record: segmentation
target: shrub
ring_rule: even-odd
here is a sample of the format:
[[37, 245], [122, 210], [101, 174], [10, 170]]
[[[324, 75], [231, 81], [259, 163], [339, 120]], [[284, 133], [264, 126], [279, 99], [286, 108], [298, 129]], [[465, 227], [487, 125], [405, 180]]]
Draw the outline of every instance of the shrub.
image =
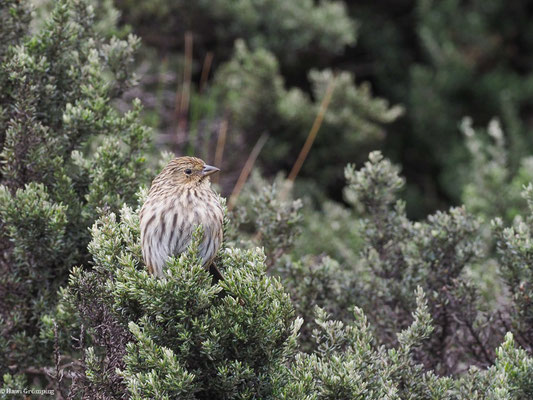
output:
[[39, 31], [33, 34], [28, 31], [29, 11], [24, 2], [3, 2], [0, 8], [0, 35], [10, 41], [2, 41], [0, 71], [0, 246], [2, 250], [0, 256], [0, 321], [0, 370], [2, 374], [36, 374], [37, 378], [46, 380], [47, 375], [42, 368], [52, 363], [52, 342], [40, 337], [41, 318], [57, 304], [57, 291], [66, 281], [71, 267], [88, 262], [87, 245], [90, 239], [88, 228], [103, 209], [117, 210], [125, 203], [132, 203], [139, 184], [145, 182], [150, 172], [145, 160], [148, 144], [149, 130], [139, 123], [140, 103], [135, 101], [131, 110], [124, 114], [117, 112], [111, 104], [135, 81], [132, 71], [132, 55], [139, 42], [132, 36], [125, 41], [114, 39], [104, 40], [93, 29], [94, 16], [91, 7], [82, 1], [64, 0], [57, 2], [49, 18]]

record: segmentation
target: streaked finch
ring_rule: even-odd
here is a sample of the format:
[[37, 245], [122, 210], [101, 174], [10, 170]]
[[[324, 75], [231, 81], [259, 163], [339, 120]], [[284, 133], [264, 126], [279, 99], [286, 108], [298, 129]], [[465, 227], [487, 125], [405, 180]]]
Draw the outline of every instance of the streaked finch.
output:
[[210, 266], [222, 242], [223, 234], [223, 211], [216, 194], [211, 187], [209, 176], [219, 171], [216, 167], [207, 165], [200, 159], [192, 157], [180, 157], [172, 160], [152, 182], [148, 197], [141, 210], [140, 216], [141, 241], [143, 257], [150, 273], [160, 277], [164, 275], [163, 271], [169, 257], [177, 255], [185, 251], [191, 242], [193, 233], [197, 227], [201, 225], [203, 232], [203, 238], [199, 247], [199, 254], [206, 269]]

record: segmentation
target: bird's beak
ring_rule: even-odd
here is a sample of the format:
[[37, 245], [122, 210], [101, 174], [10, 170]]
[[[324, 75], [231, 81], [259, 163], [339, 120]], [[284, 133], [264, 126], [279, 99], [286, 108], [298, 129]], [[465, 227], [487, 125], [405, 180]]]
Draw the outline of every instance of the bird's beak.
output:
[[202, 175], [204, 176], [208, 176], [220, 171], [220, 169], [213, 166], [207, 165], [205, 165], [202, 171]]

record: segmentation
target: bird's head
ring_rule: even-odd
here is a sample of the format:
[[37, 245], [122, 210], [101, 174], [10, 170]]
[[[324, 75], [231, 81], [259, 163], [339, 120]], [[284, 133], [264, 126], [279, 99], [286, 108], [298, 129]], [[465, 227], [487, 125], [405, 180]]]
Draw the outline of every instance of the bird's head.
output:
[[207, 182], [209, 181], [208, 177], [213, 174], [219, 171], [219, 168], [208, 165], [202, 160], [198, 158], [185, 156], [176, 158], [169, 162], [160, 175], [164, 175], [166, 179], [170, 180], [173, 184], [178, 185], [195, 186], [203, 182]]

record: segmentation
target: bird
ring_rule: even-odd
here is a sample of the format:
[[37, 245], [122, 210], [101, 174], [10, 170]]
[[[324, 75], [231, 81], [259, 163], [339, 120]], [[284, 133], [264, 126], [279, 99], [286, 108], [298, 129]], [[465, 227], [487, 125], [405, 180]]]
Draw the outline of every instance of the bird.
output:
[[210, 176], [220, 170], [216, 167], [207, 164], [202, 160], [195, 157], [184, 156], [172, 159], [153, 180], [146, 200], [140, 212], [140, 236], [143, 259], [150, 273], [158, 277], [163, 277], [166, 264], [169, 257], [178, 255], [186, 251], [198, 226], [203, 228], [203, 237], [199, 246], [198, 254], [201, 259], [204, 268], [209, 268], [214, 277], [218, 280], [223, 279], [222, 275], [213, 264], [213, 260], [222, 243], [223, 237], [223, 210], [217, 195], [211, 187]]

